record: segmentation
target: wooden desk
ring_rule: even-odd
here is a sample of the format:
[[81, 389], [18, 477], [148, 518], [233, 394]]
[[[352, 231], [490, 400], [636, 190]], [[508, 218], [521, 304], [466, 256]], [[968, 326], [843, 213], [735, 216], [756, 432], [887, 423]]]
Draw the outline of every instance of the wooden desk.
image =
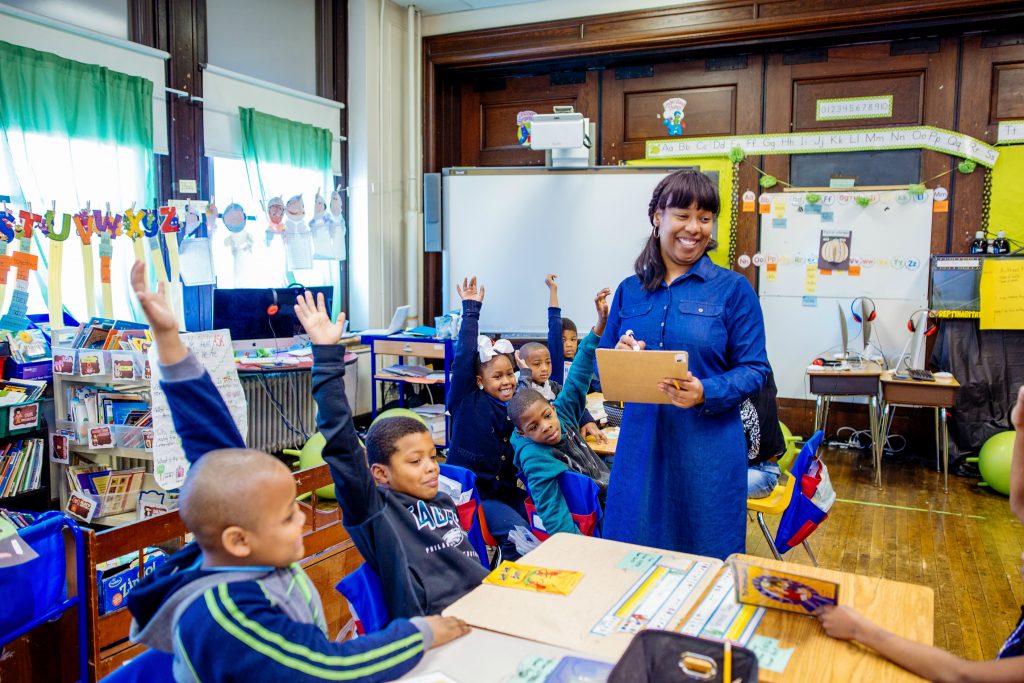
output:
[[400, 680], [412, 679], [431, 673], [441, 672], [460, 683], [505, 683], [515, 674], [520, 663], [526, 658], [536, 656], [557, 661], [566, 656], [575, 656], [614, 663], [614, 659], [579, 653], [543, 643], [514, 637], [474, 627], [469, 634], [439, 648], [429, 650], [417, 666]]
[[619, 427], [607, 427], [602, 430], [608, 440], [607, 443], [602, 444], [591, 438], [587, 438], [587, 443], [596, 454], [602, 457], [614, 457], [616, 452], [619, 433]]
[[938, 377], [932, 382], [907, 379], [897, 379], [892, 371], [886, 370], [881, 376], [882, 402], [880, 436], [883, 445], [896, 407], [930, 407], [935, 409], [936, 463], [937, 470], [941, 468], [944, 475], [944, 492], [948, 493], [948, 437], [947, 410], [954, 405], [956, 392], [960, 386], [955, 377], [944, 378]]
[[[758, 678], [769, 683], [788, 681], [842, 682], [847, 681], [897, 682], [922, 680], [863, 647], [829, 638], [815, 619], [769, 608], [757, 629], [756, 634], [779, 639], [782, 648], [797, 646], [783, 674], [762, 670]], [[850, 606], [877, 624], [906, 638], [932, 645], [934, 626], [934, 594], [931, 588], [803, 565], [796, 565], [764, 558], [741, 555], [737, 556], [765, 566], [794, 572], [811, 577], [838, 582], [840, 603]]]
[[[471, 635], [427, 656], [415, 672], [443, 671], [459, 681], [503, 681], [510, 671], [509, 665], [531, 654], [551, 657], [549, 652], [574, 651], [585, 657], [611, 662], [618, 659], [630, 641], [631, 634], [593, 635], [591, 629], [641, 575], [615, 566], [629, 553], [636, 550], [672, 557], [689, 558], [695, 557], [660, 550], [577, 535], [557, 534], [521, 560], [522, 564], [583, 571], [584, 577], [570, 596], [545, 595], [483, 584], [445, 610], [445, 614], [460, 617], [476, 627]], [[781, 647], [796, 647], [783, 674], [762, 670], [759, 679], [768, 683], [787, 681], [843, 682], [865, 681], [899, 683], [921, 680], [863, 647], [828, 638], [814, 618], [768, 609], [755, 633], [780, 640]], [[785, 570], [840, 583], [840, 602], [853, 607], [880, 626], [927, 645], [933, 643], [934, 595], [930, 588], [756, 557], [738, 556], [767, 567]], [[717, 559], [701, 558], [711, 569], [667, 627], [670, 631], [685, 623], [724, 566]], [[479, 628], [505, 635], [484, 634]]]
[[544, 594], [483, 584], [447, 608], [443, 613], [461, 618], [473, 626], [584, 653], [594, 657], [617, 660], [631, 641], [633, 633], [615, 632], [605, 635], [590, 633], [615, 604], [643, 575], [642, 571], [620, 568], [616, 565], [634, 551], [655, 553], [678, 562], [680, 566], [695, 563], [694, 577], [703, 572], [690, 596], [678, 609], [676, 615], [661, 628], [673, 627], [698, 601], [722, 564], [719, 560], [572, 534], [559, 533], [553, 536], [518, 561], [526, 565], [580, 571], [585, 574], [570, 595]]
[[872, 441], [872, 452], [876, 486], [881, 487], [881, 458], [884, 447], [881, 437], [881, 423], [879, 409], [879, 379], [884, 369], [880, 364], [874, 361], [865, 361], [858, 363], [851, 363], [848, 367], [841, 369], [827, 367], [809, 366], [806, 372], [809, 380], [810, 391], [816, 395], [816, 409], [814, 427], [814, 432], [826, 429], [828, 412], [832, 396], [863, 396], [868, 398], [869, 412], [869, 425]]

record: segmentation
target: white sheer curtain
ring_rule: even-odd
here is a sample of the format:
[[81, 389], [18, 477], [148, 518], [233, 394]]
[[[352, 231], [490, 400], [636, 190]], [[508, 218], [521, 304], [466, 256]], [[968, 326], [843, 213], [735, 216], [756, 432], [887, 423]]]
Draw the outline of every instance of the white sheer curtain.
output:
[[[31, 202], [33, 212], [41, 215], [56, 206], [55, 227], [60, 228], [62, 215], [76, 213], [91, 203], [91, 209], [105, 211], [108, 203], [113, 214], [122, 213], [134, 203], [138, 209], [145, 207], [149, 195], [146, 160], [138, 149], [88, 140], [8, 130], [6, 136], [0, 133], [0, 195], [10, 194], [14, 210], [24, 208]], [[64, 307], [80, 322], [87, 316], [86, 296], [92, 296], [97, 304], [97, 311], [108, 317], [131, 319], [136, 317], [136, 306], [128, 285], [128, 274], [134, 258], [131, 240], [123, 235], [114, 240], [111, 264], [111, 277], [114, 311], [102, 311], [99, 257], [95, 252], [95, 280], [91, 291], [87, 291], [84, 283], [81, 239], [72, 227], [72, 235], [64, 242], [61, 279]], [[33, 251], [39, 255], [39, 276], [30, 282], [29, 313], [43, 313], [47, 310], [45, 261], [49, 260], [50, 240], [37, 231]], [[98, 238], [94, 236], [92, 249], [97, 250]]]

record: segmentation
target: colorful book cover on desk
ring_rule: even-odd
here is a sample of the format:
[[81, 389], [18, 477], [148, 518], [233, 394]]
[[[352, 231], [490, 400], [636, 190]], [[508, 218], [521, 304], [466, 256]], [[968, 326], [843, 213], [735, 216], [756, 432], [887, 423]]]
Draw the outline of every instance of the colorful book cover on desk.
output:
[[508, 561], [504, 561], [484, 579], [483, 583], [499, 586], [552, 594], [567, 595], [571, 593], [583, 576], [582, 572], [546, 568], [524, 565]]
[[811, 614], [824, 605], [838, 605], [839, 587], [837, 583], [764, 567], [738, 560], [732, 560], [738, 602], [803, 614]]

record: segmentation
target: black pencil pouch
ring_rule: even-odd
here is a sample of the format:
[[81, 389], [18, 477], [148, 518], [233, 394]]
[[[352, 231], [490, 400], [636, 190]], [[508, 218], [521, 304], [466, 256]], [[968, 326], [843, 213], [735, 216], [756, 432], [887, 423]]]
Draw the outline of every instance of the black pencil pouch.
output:
[[[666, 631], [646, 630], [636, 635], [611, 673], [607, 683], [693, 683], [698, 682], [723, 683], [724, 643]], [[756, 683], [758, 679], [758, 664], [755, 654], [748, 649], [733, 645], [731, 657], [731, 682]]]

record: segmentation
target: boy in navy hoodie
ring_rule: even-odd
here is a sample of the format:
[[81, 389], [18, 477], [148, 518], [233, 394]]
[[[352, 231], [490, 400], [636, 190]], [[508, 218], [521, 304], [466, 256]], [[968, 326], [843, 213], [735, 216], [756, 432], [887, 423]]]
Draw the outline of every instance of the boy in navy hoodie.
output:
[[457, 508], [449, 495], [438, 491], [439, 468], [433, 441], [425, 425], [416, 419], [399, 417], [381, 420], [374, 424], [367, 435], [365, 454], [354, 427], [344, 389], [344, 347], [338, 345], [344, 329], [344, 319], [332, 323], [326, 309], [322, 293], [315, 301], [309, 292], [297, 298], [296, 314], [313, 344], [313, 394], [319, 409], [316, 423], [326, 442], [322, 452], [334, 478], [343, 515], [342, 521], [358, 550], [381, 579], [390, 616], [407, 618], [437, 613], [480, 584], [488, 572], [460, 524]]
[[174, 655], [174, 676], [176, 681], [276, 681], [353, 680], [372, 682], [394, 680], [414, 667], [428, 647], [441, 644], [468, 631], [464, 623], [440, 617], [394, 621], [383, 631], [341, 644], [328, 639], [322, 605], [315, 587], [297, 563], [303, 556], [302, 532], [306, 518], [295, 502], [295, 483], [287, 467], [268, 454], [247, 449], [221, 396], [201, 364], [189, 353], [178, 335], [176, 322], [162, 295], [147, 291], [141, 262], [132, 269], [132, 283], [150, 324], [159, 355], [165, 391], [183, 448], [192, 466], [181, 492], [181, 518], [197, 538], [144, 580], [129, 595], [128, 606], [133, 616], [132, 637], [138, 642]]

